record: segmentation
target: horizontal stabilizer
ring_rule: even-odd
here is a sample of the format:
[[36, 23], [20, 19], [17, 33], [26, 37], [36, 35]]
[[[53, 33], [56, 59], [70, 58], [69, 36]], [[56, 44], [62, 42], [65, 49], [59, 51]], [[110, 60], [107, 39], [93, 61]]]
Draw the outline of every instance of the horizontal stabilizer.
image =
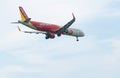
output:
[[19, 24], [19, 22], [10, 22], [13, 24]]

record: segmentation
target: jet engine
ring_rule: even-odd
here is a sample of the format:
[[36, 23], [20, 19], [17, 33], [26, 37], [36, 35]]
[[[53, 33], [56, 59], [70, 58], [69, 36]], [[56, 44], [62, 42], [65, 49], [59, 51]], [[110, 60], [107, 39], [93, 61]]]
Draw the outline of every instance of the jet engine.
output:
[[50, 38], [52, 39], [55, 38], [55, 34], [50, 34]]
[[55, 38], [55, 34], [51, 33], [46, 33], [46, 37], [44, 38], [49, 39], [49, 38], [54, 39]]

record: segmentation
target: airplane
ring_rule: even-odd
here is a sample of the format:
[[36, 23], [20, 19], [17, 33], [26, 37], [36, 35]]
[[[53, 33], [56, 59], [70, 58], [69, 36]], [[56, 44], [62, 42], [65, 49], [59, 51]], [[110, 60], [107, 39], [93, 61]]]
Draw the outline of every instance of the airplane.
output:
[[[43, 22], [31, 21], [31, 18], [29, 18], [23, 8], [24, 7], [19, 6], [20, 16], [21, 16], [21, 20], [18, 20], [18, 22], [11, 22], [14, 23], [21, 24], [26, 26], [34, 30], [37, 30], [35, 31], [23, 31], [21, 32], [28, 33], [43, 34], [47, 35], [45, 37], [45, 39], [54, 39], [56, 34], [59, 38], [61, 35], [65, 35], [72, 36], [76, 37], [76, 41], [79, 41], [78, 37], [83, 37], [84, 35], [84, 34], [81, 30], [73, 28], [69, 28], [75, 21], [75, 17], [73, 13], [72, 12], [73, 19], [68, 22], [68, 23], [61, 27], [61, 26], [54, 24], [45, 23]], [[20, 27], [18, 25], [18, 30], [21, 31]]]

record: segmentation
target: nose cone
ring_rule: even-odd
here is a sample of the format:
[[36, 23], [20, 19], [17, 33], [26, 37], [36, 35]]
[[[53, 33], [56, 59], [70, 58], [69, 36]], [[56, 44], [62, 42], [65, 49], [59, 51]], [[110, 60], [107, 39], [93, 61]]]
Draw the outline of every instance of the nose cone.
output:
[[79, 37], [84, 37], [85, 36], [84, 32], [80, 31], [79, 32]]
[[81, 37], [84, 37], [85, 36], [84, 32], [81, 32]]

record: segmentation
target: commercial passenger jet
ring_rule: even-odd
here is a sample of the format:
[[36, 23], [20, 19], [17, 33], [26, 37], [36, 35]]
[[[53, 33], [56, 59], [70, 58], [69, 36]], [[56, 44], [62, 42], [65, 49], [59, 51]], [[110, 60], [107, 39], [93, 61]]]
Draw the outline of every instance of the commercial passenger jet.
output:
[[[76, 40], [79, 41], [78, 37], [83, 37], [84, 35], [84, 34], [81, 30], [73, 28], [69, 28], [75, 21], [75, 17], [73, 13], [72, 12], [73, 19], [68, 22], [68, 23], [61, 27], [61, 26], [55, 24], [51, 24], [42, 22], [31, 21], [31, 18], [29, 18], [23, 8], [21, 6], [19, 7], [21, 18], [22, 19], [17, 21], [19, 22], [12, 22], [15, 23], [19, 23], [28, 27], [37, 31], [23, 31], [21, 32], [28, 33], [32, 33], [41, 34], [39, 33], [44, 34], [46, 35], [45, 39], [50, 39], [48, 38], [53, 39], [55, 38], [55, 33], [58, 37], [62, 35], [67, 35], [76, 37]], [[19, 27], [18, 26], [19, 31], [21, 31]]]

